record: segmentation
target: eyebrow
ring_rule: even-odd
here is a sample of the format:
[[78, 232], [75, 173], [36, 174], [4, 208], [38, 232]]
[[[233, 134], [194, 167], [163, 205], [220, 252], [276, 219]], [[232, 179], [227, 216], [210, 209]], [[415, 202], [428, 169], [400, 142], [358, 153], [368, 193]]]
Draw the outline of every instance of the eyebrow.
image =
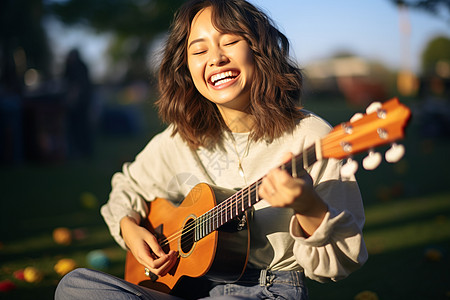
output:
[[189, 49], [193, 44], [200, 42], [202, 42], [205, 40], [202, 38], [198, 38], [200, 39], [196, 39], [190, 42], [188, 46]]

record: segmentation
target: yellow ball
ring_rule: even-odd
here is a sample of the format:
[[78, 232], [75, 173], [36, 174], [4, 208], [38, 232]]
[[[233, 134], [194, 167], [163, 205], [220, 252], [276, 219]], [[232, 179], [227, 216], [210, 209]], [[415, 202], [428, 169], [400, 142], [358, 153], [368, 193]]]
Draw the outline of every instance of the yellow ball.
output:
[[377, 300], [379, 299], [376, 293], [375, 293], [371, 291], [363, 291], [359, 293], [354, 297], [354, 300]]
[[53, 232], [53, 237], [54, 241], [58, 244], [65, 245], [69, 245], [72, 241], [72, 235], [71, 231], [68, 228], [62, 227], [58, 228], [56, 228]]
[[65, 275], [76, 268], [76, 263], [73, 259], [63, 258], [65, 259], [61, 259], [55, 264], [54, 268], [55, 272], [61, 276], [63, 276]]
[[24, 269], [24, 273], [23, 274], [25, 281], [32, 283], [41, 281], [43, 278], [43, 273], [37, 269], [33, 267], [28, 267]]
[[89, 192], [85, 192], [81, 194], [80, 199], [81, 203], [84, 208], [92, 210], [96, 210], [97, 209], [99, 205], [97, 197], [93, 194]]

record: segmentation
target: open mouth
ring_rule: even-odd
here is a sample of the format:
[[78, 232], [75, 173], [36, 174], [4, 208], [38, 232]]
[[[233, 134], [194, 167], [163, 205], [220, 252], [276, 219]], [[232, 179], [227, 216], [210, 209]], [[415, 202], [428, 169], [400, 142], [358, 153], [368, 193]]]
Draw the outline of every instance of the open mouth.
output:
[[215, 74], [210, 77], [210, 83], [214, 86], [218, 86], [224, 84], [233, 80], [240, 74], [239, 72], [234, 70], [224, 72]]

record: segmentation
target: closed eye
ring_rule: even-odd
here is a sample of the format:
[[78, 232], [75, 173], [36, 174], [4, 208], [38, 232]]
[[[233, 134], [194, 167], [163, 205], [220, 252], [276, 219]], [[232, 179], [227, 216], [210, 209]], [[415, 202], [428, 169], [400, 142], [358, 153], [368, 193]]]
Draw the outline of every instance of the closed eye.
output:
[[232, 45], [233, 45], [239, 42], [241, 40], [237, 40], [233, 41], [230, 42], [224, 44], [227, 46]]
[[200, 55], [206, 53], [206, 50], [201, 50], [203, 51], [197, 51], [192, 53], [192, 55]]

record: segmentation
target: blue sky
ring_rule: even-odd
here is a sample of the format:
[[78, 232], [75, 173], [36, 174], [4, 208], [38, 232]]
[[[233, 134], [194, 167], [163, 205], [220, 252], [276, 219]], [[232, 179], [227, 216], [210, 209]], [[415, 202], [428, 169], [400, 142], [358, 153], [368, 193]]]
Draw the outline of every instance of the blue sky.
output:
[[[249, 0], [269, 14], [281, 30], [287, 35], [291, 42], [294, 55], [301, 64], [306, 64], [313, 60], [326, 58], [340, 50], [346, 50], [367, 58], [379, 60], [394, 68], [407, 67], [418, 72], [420, 56], [426, 43], [433, 37], [439, 34], [444, 34], [450, 38], [450, 24], [442, 19], [423, 11], [413, 10], [400, 14], [396, 6], [387, 0], [319, 0], [315, 1], [297, 0], [283, 0], [279, 1], [267, 0]], [[400, 19], [405, 20], [409, 20], [411, 30], [408, 40], [400, 31]]]
[[[292, 45], [291, 51], [302, 67], [312, 61], [326, 58], [341, 50], [349, 51], [365, 58], [380, 61], [392, 69], [408, 68], [416, 72], [420, 71], [420, 56], [427, 42], [436, 35], [447, 35], [450, 39], [450, 25], [447, 21], [420, 10], [409, 10], [406, 14], [402, 14], [410, 24], [410, 35], [406, 40], [400, 31], [400, 23], [401, 15], [397, 7], [388, 0], [318, 0], [314, 1], [302, 0], [249, 0], [254, 4], [263, 9], [274, 21], [281, 31], [285, 33]], [[107, 44], [108, 40], [107, 36], [97, 35], [84, 28], [68, 30], [51, 21], [50, 34], [54, 41], [54, 48], [57, 53], [67, 53], [71, 47], [80, 47], [83, 55], [91, 65], [92, 71], [96, 74], [102, 74], [105, 65], [103, 51]]]

